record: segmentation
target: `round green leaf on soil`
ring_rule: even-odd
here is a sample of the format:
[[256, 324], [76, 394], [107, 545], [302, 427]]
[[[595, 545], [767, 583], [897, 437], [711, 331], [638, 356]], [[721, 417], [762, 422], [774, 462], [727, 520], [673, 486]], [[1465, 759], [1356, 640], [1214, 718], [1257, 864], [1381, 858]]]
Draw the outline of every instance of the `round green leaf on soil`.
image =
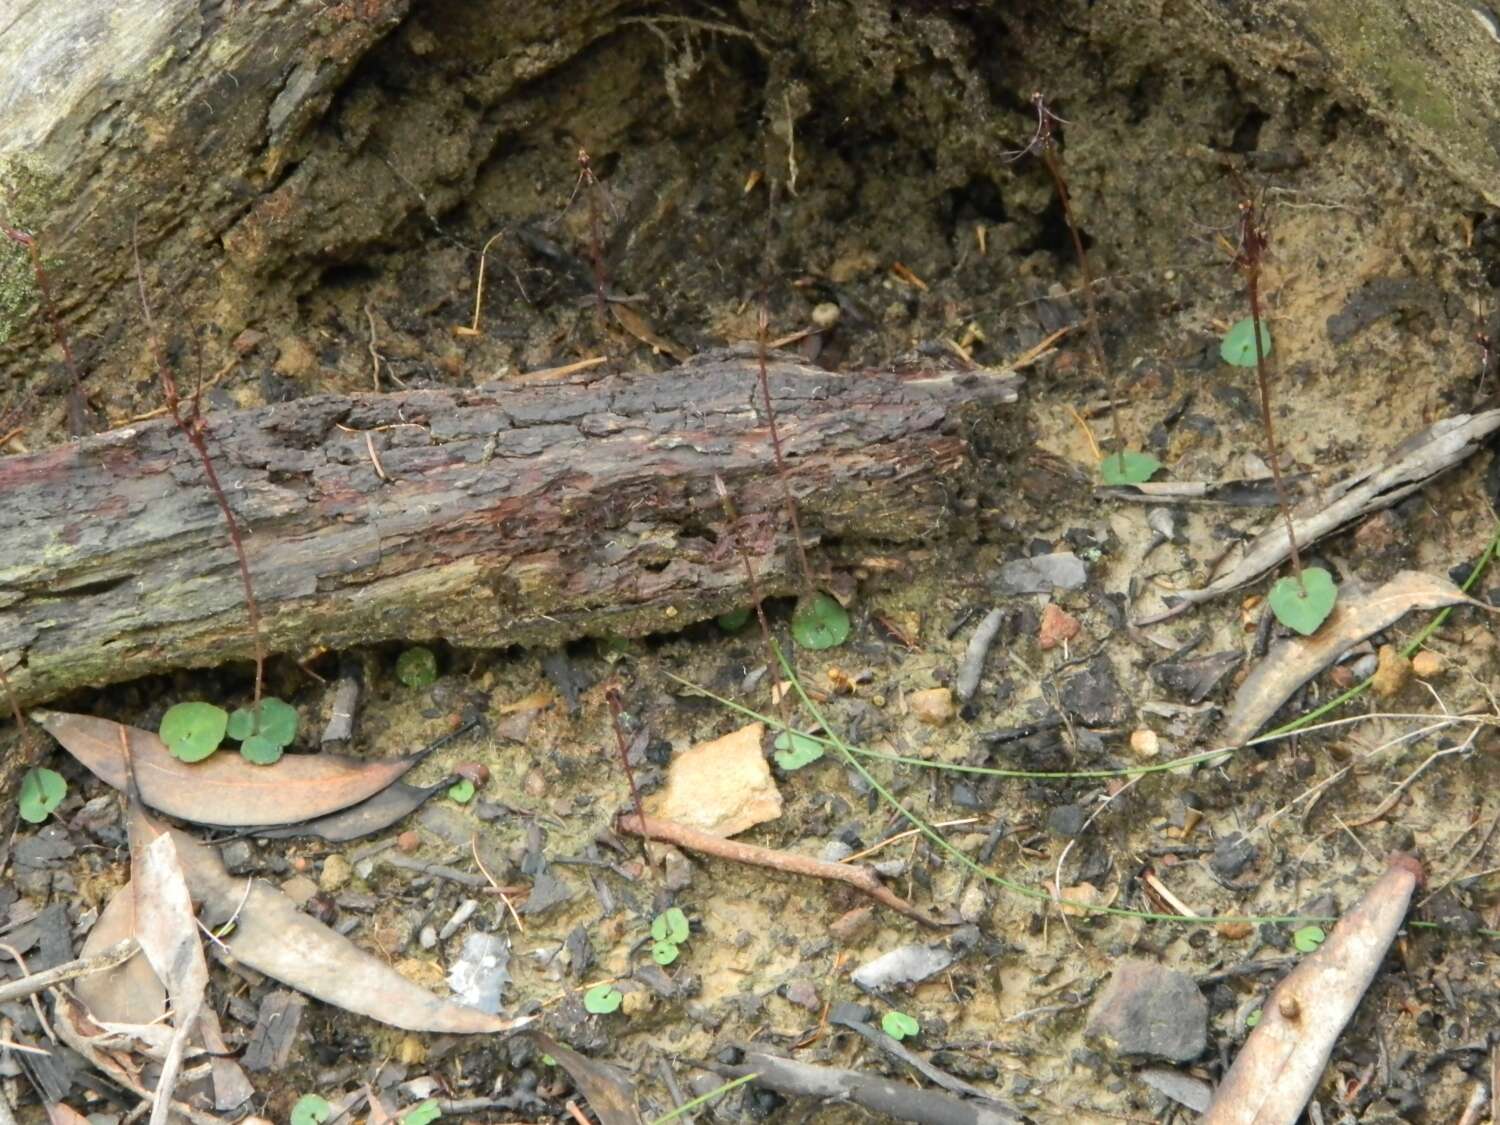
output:
[[218, 749], [226, 734], [229, 715], [221, 708], [205, 702], [185, 702], [172, 706], [163, 716], [158, 733], [171, 753], [180, 760], [191, 763], [204, 760]]
[[1246, 1028], [1252, 1029], [1260, 1023], [1263, 1016], [1263, 1009], [1257, 1007], [1247, 1015], [1245, 1019], [1245, 1024]]
[[[1224, 361], [1234, 366], [1254, 368], [1257, 364], [1253, 319], [1245, 318], [1231, 327], [1221, 341], [1220, 354]], [[1272, 340], [1266, 325], [1263, 320], [1259, 328], [1263, 355], [1268, 358], [1272, 352]]]
[[1277, 620], [1287, 627], [1304, 636], [1312, 635], [1330, 615], [1337, 599], [1338, 589], [1328, 571], [1320, 567], [1303, 568], [1300, 584], [1296, 576], [1284, 577], [1273, 584], [1268, 597], [1270, 607]]
[[1294, 946], [1299, 952], [1308, 953], [1316, 951], [1326, 938], [1326, 932], [1318, 925], [1307, 925], [1294, 932], [1292, 940]]
[[917, 1034], [921, 1029], [917, 1019], [903, 1012], [894, 1010], [886, 1013], [882, 1019], [882, 1029], [890, 1036], [898, 1041]]
[[821, 743], [800, 733], [783, 731], [774, 741], [775, 752], [774, 759], [781, 768], [789, 772], [802, 768], [822, 758], [825, 752]]
[[679, 954], [678, 944], [665, 940], [657, 940], [652, 943], [652, 957], [655, 963], [664, 967], [675, 962]]
[[679, 907], [672, 907], [654, 917], [651, 927], [651, 935], [655, 941], [665, 941], [677, 944], [686, 942], [690, 934], [690, 926], [685, 914]]
[[749, 606], [721, 614], [714, 620], [722, 631], [732, 634], [737, 632], [747, 624], [753, 611]]
[[1144, 483], [1162, 468], [1162, 463], [1153, 455], [1146, 452], [1127, 450], [1107, 455], [1099, 464], [1099, 472], [1102, 482], [1108, 485], [1127, 485]]
[[293, 1106], [290, 1116], [290, 1125], [318, 1125], [329, 1120], [333, 1114], [333, 1108], [327, 1100], [316, 1094], [304, 1094]]
[[61, 802], [67, 791], [66, 781], [58, 772], [46, 768], [36, 767], [29, 770], [22, 778], [18, 800], [20, 817], [30, 823], [36, 824], [44, 821]]
[[255, 734], [243, 740], [240, 747], [241, 756], [253, 764], [266, 766], [275, 764], [283, 756], [284, 746], [260, 734]]
[[584, 992], [583, 1003], [586, 1011], [592, 1014], [608, 1014], [618, 1010], [623, 1000], [623, 994], [611, 984], [600, 984]]
[[465, 804], [472, 800], [476, 792], [476, 788], [473, 782], [467, 778], [461, 778], [447, 789], [447, 796], [456, 803]]
[[850, 635], [851, 625], [848, 613], [838, 601], [828, 594], [821, 592], [799, 599], [791, 624], [792, 637], [800, 647], [816, 651], [832, 648], [842, 644]]
[[429, 1098], [412, 1107], [399, 1117], [400, 1125], [428, 1125], [444, 1116], [436, 1099]]
[[258, 727], [256, 720], [256, 708], [252, 706], [237, 708], [229, 717], [227, 728], [228, 737], [242, 742], [254, 736], [260, 737], [279, 747], [289, 746], [296, 736], [300, 717], [296, 708], [275, 697], [265, 697], [260, 701]]
[[401, 683], [413, 689], [420, 689], [430, 686], [437, 678], [438, 673], [436, 657], [432, 650], [424, 646], [415, 646], [402, 652], [396, 661], [396, 674]]

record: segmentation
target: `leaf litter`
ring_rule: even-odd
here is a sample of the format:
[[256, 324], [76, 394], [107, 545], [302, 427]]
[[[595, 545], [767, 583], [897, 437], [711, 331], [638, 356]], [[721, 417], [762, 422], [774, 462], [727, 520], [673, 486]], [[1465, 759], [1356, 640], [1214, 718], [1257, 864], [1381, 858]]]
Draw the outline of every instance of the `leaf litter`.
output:
[[[1308, 546], [1366, 514], [1392, 506], [1479, 449], [1486, 438], [1500, 428], [1500, 408], [1474, 415], [1462, 414], [1437, 422], [1391, 450], [1375, 467], [1362, 470], [1330, 487], [1301, 513], [1292, 515], [1297, 543]], [[1244, 548], [1238, 561], [1213, 577], [1204, 587], [1171, 594], [1168, 608], [1138, 620], [1139, 627], [1156, 624], [1180, 615], [1191, 607], [1249, 584], [1279, 565], [1289, 556], [1287, 529], [1281, 521], [1274, 521]]]
[[1471, 599], [1445, 578], [1416, 571], [1402, 571], [1373, 591], [1363, 592], [1350, 583], [1323, 627], [1314, 636], [1290, 638], [1277, 642], [1241, 684], [1234, 697], [1222, 733], [1223, 744], [1239, 746], [1252, 737], [1297, 690], [1363, 640], [1389, 627], [1413, 610], [1431, 610], [1463, 604], [1490, 611], [1490, 607]]
[[101, 718], [37, 709], [32, 717], [76, 759], [109, 786], [123, 791], [127, 779], [120, 753], [122, 733], [127, 740], [143, 802], [152, 809], [192, 823], [235, 828], [294, 824], [326, 816], [368, 799], [390, 785], [424, 759], [422, 754], [392, 759], [358, 759], [328, 752], [288, 755], [273, 766], [254, 765], [239, 755], [216, 755], [194, 765], [176, 759], [156, 734]]

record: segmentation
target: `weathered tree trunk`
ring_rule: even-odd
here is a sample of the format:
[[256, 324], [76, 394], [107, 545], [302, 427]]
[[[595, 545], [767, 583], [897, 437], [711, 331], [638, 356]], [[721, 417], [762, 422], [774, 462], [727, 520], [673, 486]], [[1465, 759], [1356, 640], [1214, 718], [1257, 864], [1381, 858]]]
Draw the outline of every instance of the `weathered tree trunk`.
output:
[[[737, 541], [746, 543], [766, 595], [800, 588], [752, 360], [723, 354], [664, 374], [621, 375], [531, 386], [359, 396], [319, 396], [241, 413], [208, 416], [216, 468], [243, 527], [268, 650], [285, 653], [390, 640], [440, 639], [468, 646], [555, 643], [579, 636], [671, 630], [749, 602]], [[244, 659], [252, 652], [237, 567], [219, 509], [188, 443], [163, 419], [0, 463], [0, 657], [23, 703], [166, 669]], [[1017, 396], [1015, 378], [835, 374], [778, 361], [769, 370], [778, 419], [806, 539], [852, 556], [948, 535], [976, 466], [958, 417], [983, 426]], [[725, 481], [741, 519], [732, 535], [713, 482]]]

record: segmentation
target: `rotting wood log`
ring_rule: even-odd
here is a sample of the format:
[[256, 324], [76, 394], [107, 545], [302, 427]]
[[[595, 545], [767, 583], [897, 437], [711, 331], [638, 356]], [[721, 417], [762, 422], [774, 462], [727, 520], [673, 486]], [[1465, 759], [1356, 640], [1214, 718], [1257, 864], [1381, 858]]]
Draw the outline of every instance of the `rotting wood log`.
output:
[[[665, 373], [575, 377], [553, 384], [307, 398], [248, 411], [207, 415], [216, 468], [243, 528], [268, 651], [295, 654], [383, 641], [441, 640], [463, 646], [550, 645], [583, 636], [671, 631], [749, 602], [735, 538], [746, 544], [766, 597], [800, 588], [751, 358], [725, 352]], [[0, 657], [23, 704], [164, 670], [248, 659], [252, 650], [235, 560], [219, 510], [185, 439], [164, 419], [106, 433], [43, 452], [0, 459]], [[975, 438], [1001, 443], [1020, 424], [1002, 408], [1016, 399], [1019, 379], [988, 373], [831, 373], [775, 358], [769, 374], [791, 482], [815, 567], [942, 538], [965, 525], [963, 497], [975, 484]], [[713, 479], [725, 480], [739, 513], [738, 535], [731, 537]]]

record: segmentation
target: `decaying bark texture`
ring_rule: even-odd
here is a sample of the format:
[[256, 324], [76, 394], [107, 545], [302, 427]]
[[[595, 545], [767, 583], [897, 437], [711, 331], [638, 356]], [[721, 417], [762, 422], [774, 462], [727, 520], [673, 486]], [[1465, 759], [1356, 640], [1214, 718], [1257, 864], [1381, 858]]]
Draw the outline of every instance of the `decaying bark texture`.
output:
[[[387, 640], [440, 639], [467, 646], [555, 643], [584, 635], [670, 630], [749, 602], [745, 574], [733, 541], [746, 543], [767, 596], [799, 588], [752, 360], [722, 353], [669, 373], [575, 378], [562, 384], [309, 398], [245, 412], [208, 416], [216, 467], [242, 525], [269, 650], [294, 653]], [[0, 657], [24, 703], [161, 670], [244, 659], [252, 653], [235, 560], [212, 494], [183, 437], [163, 420], [101, 435], [48, 451], [0, 461]], [[1019, 381], [994, 375], [834, 374], [777, 360], [769, 377], [805, 537], [850, 559], [946, 535], [963, 524], [961, 499], [973, 480], [972, 426], [994, 427]], [[723, 478], [740, 514], [732, 537], [713, 480]]]

